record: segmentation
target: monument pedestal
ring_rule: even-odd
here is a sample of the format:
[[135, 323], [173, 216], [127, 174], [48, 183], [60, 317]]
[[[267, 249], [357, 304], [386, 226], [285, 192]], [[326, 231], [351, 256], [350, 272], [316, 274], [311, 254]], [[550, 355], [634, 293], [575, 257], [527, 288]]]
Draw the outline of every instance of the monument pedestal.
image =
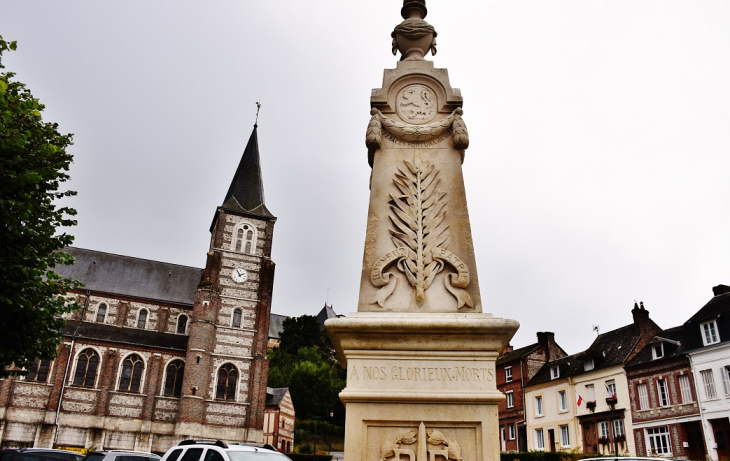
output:
[[466, 461], [483, 460], [495, 461], [499, 459], [498, 421], [497, 406], [505, 398], [495, 387], [495, 362], [499, 353], [511, 338], [519, 326], [516, 321], [496, 318], [490, 314], [462, 313], [368, 313], [358, 312], [349, 317], [327, 320], [326, 326], [341, 361], [347, 367], [347, 386], [340, 395], [346, 406], [346, 426], [345, 459], [349, 461], [394, 460], [406, 459], [413, 461], [462, 460]]

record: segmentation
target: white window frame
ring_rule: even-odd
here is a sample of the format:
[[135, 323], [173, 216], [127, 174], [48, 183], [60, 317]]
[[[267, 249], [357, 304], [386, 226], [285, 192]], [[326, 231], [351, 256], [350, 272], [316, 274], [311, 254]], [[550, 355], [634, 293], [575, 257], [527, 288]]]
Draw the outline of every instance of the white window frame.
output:
[[551, 380], [554, 379], [556, 379], [560, 377], [560, 371], [558, 366], [552, 366], [550, 370]]
[[654, 360], [659, 359], [664, 357], [664, 352], [663, 343], [659, 343], [655, 344], [652, 344], [651, 348], [652, 352], [652, 359]]
[[560, 412], [564, 412], [568, 410], [567, 399], [567, 393], [565, 390], [561, 390], [559, 391], [558, 392], [558, 407]]
[[545, 448], [544, 436], [544, 432], [542, 428], [538, 428], [540, 429], [535, 429], [535, 438], [536, 450], [544, 450]]
[[618, 419], [614, 419], [613, 422], [614, 437], [619, 436], [625, 436], [625, 431], [624, 420], [620, 418]]
[[637, 386], [637, 393], [639, 398], [638, 401], [639, 406], [639, 410], [648, 410], [650, 407], [650, 402], [648, 392], [648, 387], [647, 383], [639, 383]]
[[590, 371], [594, 369], [595, 367], [594, 361], [593, 358], [591, 358], [586, 360], [585, 360], [583, 364], [584, 371]]
[[510, 424], [506, 427], [508, 427], [508, 434], [509, 440], [515, 440], [516, 433], [514, 424]]
[[613, 396], [617, 398], [616, 387], [615, 380], [610, 380], [605, 382], [605, 385], [607, 393], [607, 398], [610, 397], [611, 392]]
[[701, 370], [700, 373], [703, 382], [704, 392], [706, 399], [713, 399], [717, 398], [717, 394], [715, 386], [713, 370], [711, 369], [707, 369], [705, 370]]
[[[233, 403], [239, 401], [239, 394], [241, 386], [241, 382], [242, 376], [240, 367], [235, 363], [229, 360], [218, 364], [215, 369], [215, 377], [213, 391], [213, 397], [216, 402], [226, 402]], [[238, 377], [235, 386], [235, 397], [233, 400], [221, 399], [217, 399], [217, 395], [218, 383], [220, 373], [220, 369], [227, 364], [230, 364], [236, 369]]]
[[609, 422], [607, 421], [599, 421], [598, 423], [598, 427], [599, 437], [602, 438], [609, 438], [610, 436], [610, 429]]
[[730, 367], [726, 366], [721, 368], [721, 371], [724, 389], [725, 395], [730, 395]]
[[[672, 456], [672, 450], [670, 433], [667, 426], [658, 426], [660, 427], [645, 428], [646, 446], [649, 452], [648, 455]], [[657, 449], [661, 447], [661, 451]]]
[[541, 395], [539, 396], [535, 396], [534, 400], [535, 404], [535, 415], [539, 417], [540, 416], [544, 416], [543, 399]]
[[512, 368], [511, 366], [509, 367], [505, 367], [505, 382], [512, 382], [513, 380]]
[[706, 346], [719, 343], [720, 341], [719, 333], [717, 328], [717, 324], [715, 319], [705, 322], [700, 323], [703, 345]]
[[690, 380], [689, 376], [687, 374], [683, 374], [678, 377], [678, 381], [680, 389], [680, 395], [683, 403], [689, 403], [693, 402], [691, 387]]
[[513, 391], [508, 391], [504, 394], [506, 395], [506, 400], [507, 408], [514, 408], [514, 400]]
[[659, 406], [663, 407], [667, 407], [671, 405], [671, 400], [670, 396], [668, 383], [666, 378], [656, 379], [657, 395]]
[[587, 384], [586, 386], [585, 384], [587, 399], [587, 401], [591, 401], [595, 402], [596, 400], [595, 387], [593, 384]]
[[570, 447], [570, 436], [569, 425], [561, 425], [559, 426], [560, 434], [560, 439], [561, 447]]
[[78, 360], [81, 353], [88, 349], [94, 350], [99, 358], [93, 386], [76, 386], [79, 387], [83, 387], [89, 389], [93, 388], [97, 388], [97, 384], [99, 383], [103, 362], [103, 357], [100, 350], [97, 347], [86, 345], [82, 346], [75, 352], [73, 362], [72, 372], [67, 378], [67, 386], [73, 386], [74, 379], [75, 377], [78, 364]]

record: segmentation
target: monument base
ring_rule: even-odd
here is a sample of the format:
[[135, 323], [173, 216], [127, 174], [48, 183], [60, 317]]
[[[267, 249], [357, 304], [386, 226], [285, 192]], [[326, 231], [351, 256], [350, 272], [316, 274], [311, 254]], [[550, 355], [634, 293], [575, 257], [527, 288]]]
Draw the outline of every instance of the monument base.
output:
[[496, 388], [495, 363], [499, 353], [513, 336], [519, 325], [517, 321], [495, 318], [491, 314], [459, 313], [359, 313], [344, 318], [330, 319], [325, 324], [342, 364], [347, 370], [347, 385], [340, 396], [346, 408], [345, 457], [347, 461], [397, 460], [420, 461], [454, 460], [475, 461], [495, 461], [499, 460], [498, 419], [497, 406], [505, 398]]

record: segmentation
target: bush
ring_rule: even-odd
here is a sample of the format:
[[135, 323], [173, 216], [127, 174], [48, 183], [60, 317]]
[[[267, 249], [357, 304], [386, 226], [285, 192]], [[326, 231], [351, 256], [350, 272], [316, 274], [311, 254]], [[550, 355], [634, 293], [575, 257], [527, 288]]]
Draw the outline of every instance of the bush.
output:
[[317, 454], [314, 458], [312, 454], [288, 453], [287, 456], [294, 461], [332, 461], [332, 455], [326, 454]]

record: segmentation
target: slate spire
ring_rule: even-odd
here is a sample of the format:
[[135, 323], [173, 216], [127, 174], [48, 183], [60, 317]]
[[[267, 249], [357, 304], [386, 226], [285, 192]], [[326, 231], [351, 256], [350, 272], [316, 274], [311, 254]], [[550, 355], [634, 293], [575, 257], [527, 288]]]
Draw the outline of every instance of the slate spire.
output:
[[273, 217], [265, 205], [263, 182], [260, 165], [257, 131], [257, 124], [255, 124], [252, 132], [230, 186], [223, 202], [222, 208], [234, 211], [241, 211], [267, 217]]

